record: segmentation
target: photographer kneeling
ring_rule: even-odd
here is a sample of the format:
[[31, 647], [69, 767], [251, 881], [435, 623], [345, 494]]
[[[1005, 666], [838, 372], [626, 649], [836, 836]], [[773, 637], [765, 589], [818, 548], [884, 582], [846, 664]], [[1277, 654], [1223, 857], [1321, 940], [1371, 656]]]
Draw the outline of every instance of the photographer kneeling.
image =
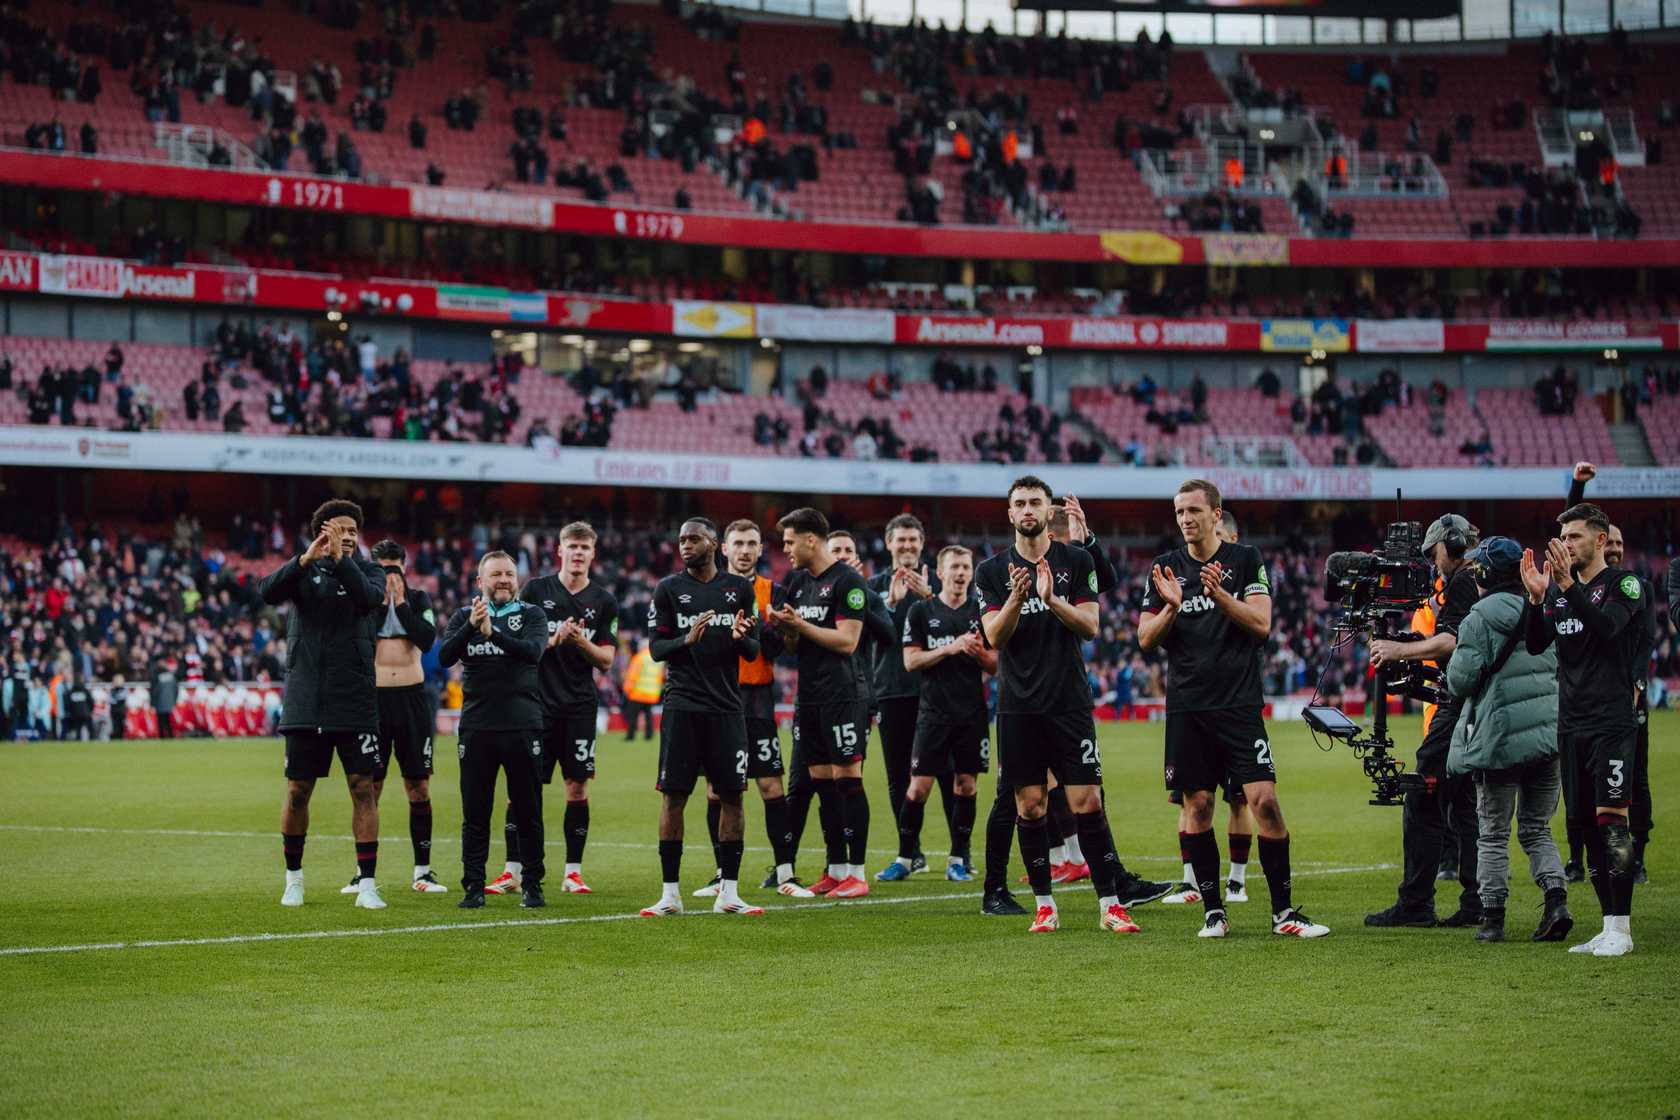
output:
[[[1455, 697], [1444, 698], [1427, 723], [1423, 741], [1418, 748], [1416, 771], [1432, 782], [1428, 788], [1406, 791], [1402, 808], [1403, 876], [1395, 905], [1366, 917], [1365, 925], [1375, 927], [1429, 927], [1437, 925], [1434, 900], [1436, 876], [1446, 832], [1446, 812], [1454, 812], [1454, 830], [1459, 849], [1460, 902], [1455, 913], [1438, 924], [1463, 928], [1479, 923], [1482, 909], [1478, 890], [1475, 827], [1475, 791], [1467, 779], [1447, 774], [1447, 756], [1461, 705]], [[1445, 672], [1454, 653], [1460, 623], [1476, 603], [1478, 592], [1464, 557], [1476, 541], [1476, 531], [1464, 517], [1447, 513], [1428, 526], [1421, 549], [1439, 573], [1441, 585], [1412, 624], [1420, 631], [1431, 631], [1419, 641], [1375, 640], [1369, 648], [1372, 668], [1393, 671], [1401, 662], [1437, 662]]]
[[1532, 877], [1545, 894], [1545, 911], [1533, 941], [1563, 940], [1571, 928], [1563, 866], [1549, 825], [1559, 802], [1561, 780], [1557, 741], [1558, 708], [1555, 649], [1531, 656], [1523, 644], [1525, 597], [1518, 572], [1523, 550], [1511, 538], [1492, 537], [1466, 557], [1482, 595], [1460, 626], [1456, 650], [1447, 671], [1447, 688], [1464, 704], [1452, 736], [1447, 772], [1452, 776], [1469, 775], [1475, 782], [1479, 825], [1478, 856], [1482, 918], [1475, 939], [1486, 942], [1503, 941], [1509, 877], [1509, 845], [1513, 813], [1520, 845], [1529, 857]]

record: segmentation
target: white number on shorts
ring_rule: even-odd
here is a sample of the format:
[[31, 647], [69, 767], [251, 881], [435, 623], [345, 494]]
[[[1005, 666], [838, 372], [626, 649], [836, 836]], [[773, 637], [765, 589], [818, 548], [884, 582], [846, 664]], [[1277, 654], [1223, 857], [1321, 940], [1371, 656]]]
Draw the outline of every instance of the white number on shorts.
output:
[[1624, 764], [1623, 760], [1609, 760], [1609, 766], [1611, 771], [1609, 784], [1614, 787], [1620, 787], [1623, 783], [1623, 770]]
[[736, 770], [738, 775], [744, 778], [747, 772], [748, 764], [748, 752], [745, 750], [737, 750]]
[[374, 734], [360, 734], [358, 737], [359, 741], [360, 751], [363, 754], [371, 754], [376, 752], [377, 748], [377, 736]]
[[758, 750], [758, 760], [767, 763], [772, 760], [774, 751], [774, 741], [770, 739], [762, 739], [757, 740]]
[[1257, 765], [1270, 768], [1273, 764], [1269, 743], [1264, 738], [1255, 740], [1256, 761]]
[[579, 762], [588, 762], [593, 760], [594, 754], [594, 741], [590, 739], [575, 739], [575, 760]]
[[433, 743], [431, 737], [427, 737], [424, 742], [423, 747], [423, 758], [428, 768], [430, 768], [433, 756]]
[[842, 749], [856, 746], [858, 740], [854, 722], [831, 727], [835, 739], [837, 748]]
[[1083, 764], [1101, 766], [1100, 754], [1097, 745], [1093, 740], [1083, 739], [1081, 743], [1082, 756], [1081, 760]]

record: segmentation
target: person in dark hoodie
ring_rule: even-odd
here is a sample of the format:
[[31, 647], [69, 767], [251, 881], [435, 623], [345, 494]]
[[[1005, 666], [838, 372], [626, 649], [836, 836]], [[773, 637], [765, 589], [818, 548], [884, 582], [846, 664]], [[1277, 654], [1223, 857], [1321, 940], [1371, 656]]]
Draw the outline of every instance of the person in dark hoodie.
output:
[[374, 667], [378, 615], [384, 604], [384, 571], [356, 555], [363, 520], [362, 509], [352, 502], [335, 498], [321, 505], [311, 517], [309, 548], [260, 581], [259, 594], [270, 606], [291, 603], [287, 640], [287, 677], [279, 729], [285, 739], [287, 799], [282, 811], [282, 836], [287, 878], [281, 905], [303, 905], [302, 855], [308, 829], [309, 803], [317, 780], [328, 775], [335, 752], [345, 772], [352, 802], [352, 829], [356, 844], [358, 875], [355, 905], [360, 908], [384, 909], [375, 881], [378, 840], [378, 813], [373, 776], [378, 766], [378, 712]]

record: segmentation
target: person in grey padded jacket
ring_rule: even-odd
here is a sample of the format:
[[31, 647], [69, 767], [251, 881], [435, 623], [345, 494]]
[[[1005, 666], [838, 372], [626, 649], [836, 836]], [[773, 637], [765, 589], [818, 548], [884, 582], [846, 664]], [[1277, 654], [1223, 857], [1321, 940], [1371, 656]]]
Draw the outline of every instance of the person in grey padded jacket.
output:
[[1460, 626], [1456, 648], [1446, 674], [1447, 689], [1465, 702], [1452, 735], [1447, 765], [1449, 775], [1471, 774], [1477, 790], [1479, 885], [1484, 917], [1474, 937], [1481, 942], [1503, 941], [1509, 878], [1509, 845], [1513, 814], [1520, 844], [1529, 857], [1533, 879], [1544, 893], [1544, 914], [1532, 940], [1561, 941], [1572, 927], [1562, 863], [1549, 823], [1557, 808], [1561, 785], [1557, 740], [1558, 709], [1555, 650], [1529, 655], [1523, 641], [1526, 602], [1518, 572], [1523, 549], [1509, 537], [1490, 537], [1467, 556], [1482, 595]]

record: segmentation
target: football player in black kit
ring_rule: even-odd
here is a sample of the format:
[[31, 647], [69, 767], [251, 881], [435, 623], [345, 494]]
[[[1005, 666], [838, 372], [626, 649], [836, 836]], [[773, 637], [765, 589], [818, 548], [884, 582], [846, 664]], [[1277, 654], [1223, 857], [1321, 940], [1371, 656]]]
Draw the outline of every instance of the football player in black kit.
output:
[[723, 915], [762, 916], [764, 909], [741, 901], [737, 891], [744, 831], [742, 795], [746, 787], [749, 757], [739, 681], [740, 658], [755, 658], [760, 649], [753, 583], [717, 567], [718, 530], [710, 520], [698, 516], [685, 521], [679, 529], [678, 548], [685, 569], [657, 584], [649, 609], [650, 655], [669, 666], [662, 702], [658, 788], [663, 796], [658, 829], [663, 888], [660, 901], [639, 911], [644, 918], [682, 914], [679, 880], [686, 804], [702, 773], [721, 803], [717, 857], [721, 879], [712, 910]]
[[989, 768], [990, 729], [983, 674], [996, 672], [997, 658], [980, 633], [979, 603], [969, 594], [974, 565], [970, 549], [950, 545], [939, 552], [936, 563], [942, 588], [934, 598], [914, 602], [906, 616], [902, 638], [904, 669], [919, 676], [920, 700], [909, 767], [911, 778], [899, 816], [899, 855], [876, 879], [883, 881], [907, 880], [920, 853], [920, 836], [925, 808], [935, 780], [945, 774], [953, 774], [952, 842], [945, 877], [954, 882], [970, 882], [971, 840], [976, 811], [976, 776]]
[[[594, 674], [611, 670], [617, 646], [618, 606], [610, 592], [589, 580], [598, 537], [590, 524], [581, 521], [568, 524], [560, 530], [557, 547], [558, 573], [528, 580], [519, 597], [542, 608], [547, 619], [548, 637], [539, 670], [544, 704], [544, 756], [540, 769], [541, 784], [549, 786], [558, 767], [566, 789], [563, 828], [566, 852], [562, 892], [592, 894], [580, 873], [590, 818], [587, 784], [596, 774], [595, 745], [598, 705]], [[510, 801], [504, 829], [508, 861], [502, 874], [485, 888], [489, 894], [518, 890], [522, 867], [515, 815]]]
[[998, 735], [1000, 780], [1007, 780], [1015, 792], [1019, 842], [1037, 904], [1030, 932], [1055, 932], [1060, 918], [1052, 893], [1047, 828], [1047, 782], [1052, 770], [1065, 788], [1099, 903], [1101, 930], [1133, 934], [1139, 929], [1115, 894], [1117, 862], [1101, 797], [1102, 768], [1081, 644], [1099, 633], [1097, 581], [1091, 558], [1084, 550], [1051, 539], [1046, 533], [1052, 512], [1052, 493], [1045, 481], [1029, 474], [1013, 482], [1006, 495], [1008, 517], [1014, 530], [1013, 546], [981, 563], [976, 578], [986, 642], [999, 653]]
[[1230, 927], [1220, 894], [1218, 847], [1213, 830], [1213, 792], [1223, 781], [1242, 788], [1257, 822], [1259, 856], [1271, 896], [1273, 933], [1306, 938], [1320, 938], [1330, 931], [1294, 907], [1291, 895], [1289, 836], [1275, 791], [1276, 772], [1263, 720], [1259, 662], [1271, 624], [1271, 594], [1266, 565], [1256, 548], [1223, 542], [1217, 534], [1222, 511], [1219, 491], [1211, 482], [1197, 479], [1183, 482], [1174, 498], [1175, 519], [1186, 545], [1154, 560], [1141, 609], [1138, 644], [1146, 651], [1164, 646], [1168, 660], [1164, 771], [1167, 789], [1181, 792], [1191, 829], [1179, 837], [1193, 868], [1205, 911], [1200, 937], [1225, 937]]
[[539, 772], [543, 753], [543, 700], [538, 668], [547, 644], [547, 617], [539, 606], [518, 602], [518, 571], [509, 553], [492, 550], [479, 559], [477, 597], [452, 615], [439, 650], [439, 663], [446, 668], [462, 661], [463, 708], [460, 719], [458, 753], [463, 810], [462, 847], [464, 897], [458, 905], [469, 910], [485, 906], [485, 872], [497, 771], [504, 770], [521, 840], [523, 908], [543, 907], [544, 843]]
[[317, 781], [328, 774], [335, 754], [345, 772], [350, 794], [358, 870], [355, 907], [380, 910], [386, 906], [377, 889], [378, 807], [372, 776], [378, 768], [378, 709], [374, 673], [376, 615], [382, 604], [384, 570], [356, 556], [363, 511], [353, 502], [336, 499], [326, 502], [313, 513], [309, 548], [261, 580], [257, 589], [266, 605], [292, 604], [287, 636], [288, 671], [280, 723], [285, 742], [286, 800], [282, 810], [282, 842], [286, 870], [282, 906], [302, 906], [304, 899], [302, 864], [312, 794]]
[[783, 536], [783, 547], [794, 568], [783, 605], [770, 611], [772, 621], [797, 656], [799, 680], [794, 720], [794, 759], [807, 768], [830, 858], [828, 869], [809, 889], [840, 898], [862, 897], [870, 892], [864, 870], [870, 810], [861, 777], [870, 719], [863, 659], [857, 656], [869, 607], [869, 595], [861, 574], [829, 553], [827, 517], [815, 509], [803, 508], [789, 512], [776, 523]]
[[1562, 534], [1548, 542], [1543, 563], [1537, 567], [1532, 550], [1525, 551], [1520, 571], [1529, 600], [1525, 645], [1535, 655], [1556, 641], [1558, 652], [1559, 747], [1567, 814], [1581, 827], [1586, 840], [1591, 880], [1603, 914], [1603, 931], [1568, 951], [1612, 958], [1632, 951], [1630, 920], [1636, 861], [1628, 818], [1634, 790], [1637, 730], [1634, 655], [1640, 644], [1644, 593], [1637, 575], [1606, 564], [1604, 556], [1610, 521], [1598, 506], [1580, 502], [1557, 517]]

